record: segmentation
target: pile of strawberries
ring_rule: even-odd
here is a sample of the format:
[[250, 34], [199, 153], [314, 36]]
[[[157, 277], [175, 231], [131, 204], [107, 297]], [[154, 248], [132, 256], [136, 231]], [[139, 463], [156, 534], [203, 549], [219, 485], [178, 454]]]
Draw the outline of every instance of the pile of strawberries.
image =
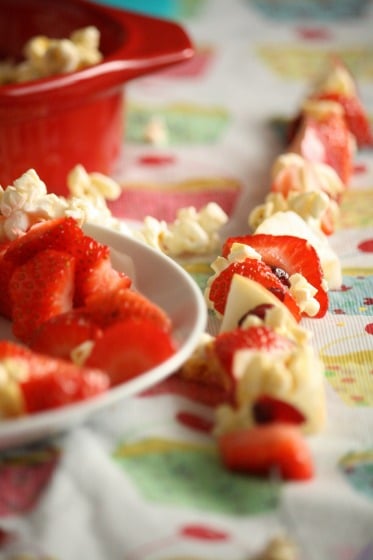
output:
[[[22, 398], [22, 406], [15, 413], [32, 413], [61, 406], [91, 397], [138, 375], [162, 362], [175, 352], [170, 319], [161, 308], [133, 289], [131, 277], [112, 268], [109, 247], [86, 235], [73, 218], [64, 217], [37, 223], [16, 239], [2, 244], [0, 258], [0, 314], [10, 320], [16, 342], [0, 341], [0, 360], [15, 360], [22, 372], [18, 382]], [[78, 357], [73, 360], [74, 351]]]

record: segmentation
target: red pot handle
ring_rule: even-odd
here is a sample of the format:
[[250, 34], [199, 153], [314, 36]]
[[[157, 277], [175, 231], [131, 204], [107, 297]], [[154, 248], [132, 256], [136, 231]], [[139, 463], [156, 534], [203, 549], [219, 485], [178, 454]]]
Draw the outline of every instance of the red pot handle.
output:
[[148, 16], [107, 6], [101, 6], [110, 17], [118, 22], [125, 31], [126, 37], [122, 47], [105, 59], [109, 65], [112, 60], [117, 62], [117, 70], [125, 81], [149, 72], [156, 70], [190, 59], [194, 53], [192, 44], [185, 30], [177, 23], [163, 19]]

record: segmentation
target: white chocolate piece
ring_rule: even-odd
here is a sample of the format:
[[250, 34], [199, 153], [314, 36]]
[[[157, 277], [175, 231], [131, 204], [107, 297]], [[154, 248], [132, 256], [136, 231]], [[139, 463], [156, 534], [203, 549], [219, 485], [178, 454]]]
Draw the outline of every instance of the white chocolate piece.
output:
[[262, 304], [269, 304], [274, 308], [268, 309], [264, 321], [255, 316], [249, 316], [242, 323], [242, 327], [246, 328], [254, 322], [257, 324], [264, 324], [275, 329], [278, 333], [291, 339], [301, 344], [308, 340], [309, 335], [307, 331], [300, 327], [288, 308], [274, 295], [260, 284], [255, 281], [237, 274], [233, 276], [227, 299], [225, 311], [219, 332], [226, 332], [234, 329], [239, 326], [239, 322], [247, 312]]

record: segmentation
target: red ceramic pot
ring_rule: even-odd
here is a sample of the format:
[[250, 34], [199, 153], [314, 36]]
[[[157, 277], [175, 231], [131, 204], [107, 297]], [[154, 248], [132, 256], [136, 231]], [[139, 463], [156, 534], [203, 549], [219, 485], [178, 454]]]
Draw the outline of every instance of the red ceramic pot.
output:
[[120, 152], [123, 141], [124, 85], [128, 80], [188, 59], [193, 55], [193, 48], [185, 31], [176, 23], [93, 3], [87, 0], [64, 0], [58, 3], [47, 0], [0, 0], [0, 58], [20, 58], [23, 46], [29, 38], [41, 34], [56, 38], [66, 38], [76, 29], [90, 25], [97, 26], [101, 35], [100, 49], [104, 56], [102, 63], [75, 72], [13, 85], [0, 86], [0, 183], [4, 188], [31, 167], [35, 169], [50, 191], [63, 195], [67, 194], [66, 179], [67, 173], [78, 163], [84, 165], [88, 171], [98, 171], [110, 175]]

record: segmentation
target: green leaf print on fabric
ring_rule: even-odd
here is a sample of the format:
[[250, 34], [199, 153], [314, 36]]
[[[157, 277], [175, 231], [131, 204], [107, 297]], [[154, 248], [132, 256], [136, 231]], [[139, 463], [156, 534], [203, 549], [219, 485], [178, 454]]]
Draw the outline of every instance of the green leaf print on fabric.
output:
[[232, 515], [254, 515], [272, 510], [277, 506], [279, 490], [278, 484], [272, 481], [229, 472], [223, 466], [218, 457], [214, 446], [198, 445], [177, 441], [171, 441], [155, 438], [120, 446], [113, 456], [137, 486], [147, 500], [167, 504]]

